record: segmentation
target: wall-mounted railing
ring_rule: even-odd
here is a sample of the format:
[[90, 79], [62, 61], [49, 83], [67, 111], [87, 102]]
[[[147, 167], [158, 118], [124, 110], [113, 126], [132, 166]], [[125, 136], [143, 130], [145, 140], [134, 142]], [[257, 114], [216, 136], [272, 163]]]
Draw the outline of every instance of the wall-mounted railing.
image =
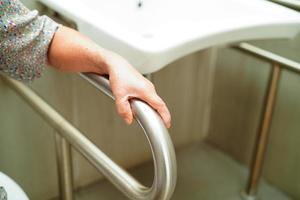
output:
[[269, 131], [271, 125], [273, 112], [275, 104], [278, 87], [280, 81], [280, 77], [282, 69], [284, 69], [300, 74], [300, 64], [298, 63], [278, 55], [255, 46], [247, 43], [241, 43], [233, 47], [234, 48], [246, 54], [270, 63], [271, 67], [268, 84], [265, 95], [262, 113], [261, 116], [260, 124], [257, 135], [256, 142], [252, 158], [252, 163], [250, 173], [246, 190], [242, 197], [248, 200], [253, 200], [257, 199], [257, 191], [261, 175], [268, 142]]
[[300, 11], [300, 1], [298, 0], [269, 0], [271, 1], [278, 4], [288, 7], [297, 11]]
[[[176, 162], [174, 148], [167, 129], [158, 114], [149, 105], [142, 101], [137, 99], [131, 100], [131, 105], [135, 118], [141, 126], [150, 145], [154, 162], [154, 179], [151, 187], [147, 187], [143, 185], [129, 174], [106, 155], [76, 128], [49, 105], [45, 101], [29, 88], [22, 83], [2, 75], [3, 80], [13, 89], [38, 113], [44, 118], [46, 122], [54, 128], [57, 133], [57, 156], [59, 177], [60, 183], [61, 199], [66, 200], [73, 200], [72, 167], [70, 145], [76, 149], [80, 153], [122, 192], [130, 199], [145, 200], [165, 200], [170, 199], [175, 187], [176, 181]], [[94, 74], [80, 74], [81, 76], [107, 95], [113, 98], [110, 88], [108, 79]]]

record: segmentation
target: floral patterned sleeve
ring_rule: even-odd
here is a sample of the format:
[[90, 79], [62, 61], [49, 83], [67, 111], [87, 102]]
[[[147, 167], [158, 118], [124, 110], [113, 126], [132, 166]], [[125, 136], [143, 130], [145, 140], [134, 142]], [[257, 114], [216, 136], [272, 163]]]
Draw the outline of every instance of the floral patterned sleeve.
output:
[[47, 53], [49, 45], [56, 30], [58, 29], [59, 25], [46, 16], [39, 16], [37, 11], [30, 11], [18, 0], [0, 0], [0, 72], [8, 75], [16, 79], [24, 81], [31, 81], [36, 78], [40, 77], [44, 67], [47, 63]]

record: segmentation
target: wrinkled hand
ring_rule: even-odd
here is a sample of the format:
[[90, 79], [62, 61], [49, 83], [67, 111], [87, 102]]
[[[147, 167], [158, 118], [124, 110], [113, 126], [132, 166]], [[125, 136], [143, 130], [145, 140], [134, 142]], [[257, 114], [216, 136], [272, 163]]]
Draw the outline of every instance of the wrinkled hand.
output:
[[145, 78], [136, 70], [124, 59], [120, 56], [110, 51], [106, 51], [105, 56], [105, 62], [106, 66], [109, 75], [110, 83], [115, 99], [117, 110], [119, 115], [124, 119], [127, 124], [131, 124], [133, 120], [133, 115], [129, 101], [130, 99], [135, 98], [142, 100], [150, 105], [154, 109], [159, 113], [165, 124], [169, 128], [171, 125], [171, 118], [170, 113], [166, 105], [162, 99], [158, 95], [153, 84], [149, 80]]

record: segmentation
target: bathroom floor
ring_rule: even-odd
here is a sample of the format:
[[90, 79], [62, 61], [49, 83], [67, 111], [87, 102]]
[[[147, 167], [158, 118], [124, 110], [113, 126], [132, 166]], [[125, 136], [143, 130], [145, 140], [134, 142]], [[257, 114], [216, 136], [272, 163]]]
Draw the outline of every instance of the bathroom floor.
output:
[[[248, 172], [246, 168], [242, 166], [225, 154], [204, 143], [200, 143], [182, 149], [177, 152], [178, 176], [177, 185], [172, 200], [241, 200], [241, 194], [244, 188]], [[82, 189], [76, 193], [76, 200], [126, 200], [126, 198], [107, 181], [101, 181]], [[291, 200], [291, 199], [274, 187], [262, 180], [259, 191], [260, 200]], [[151, 184], [153, 174], [152, 163], [148, 163], [131, 170], [132, 174], [142, 182], [148, 185]]]

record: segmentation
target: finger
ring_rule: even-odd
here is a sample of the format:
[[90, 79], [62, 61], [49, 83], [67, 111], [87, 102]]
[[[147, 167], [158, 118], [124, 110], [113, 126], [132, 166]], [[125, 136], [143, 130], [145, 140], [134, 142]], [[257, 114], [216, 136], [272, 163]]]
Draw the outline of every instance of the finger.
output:
[[133, 120], [133, 116], [130, 104], [128, 100], [128, 97], [126, 97], [122, 98], [116, 99], [116, 105], [118, 113], [125, 121], [126, 123], [130, 125], [131, 124]]
[[157, 95], [155, 94], [156, 95], [151, 94], [153, 95], [148, 95], [144, 100], [153, 108], [157, 111], [163, 120], [167, 128], [170, 128], [171, 126], [171, 116], [169, 111], [166, 105], [162, 99]]

